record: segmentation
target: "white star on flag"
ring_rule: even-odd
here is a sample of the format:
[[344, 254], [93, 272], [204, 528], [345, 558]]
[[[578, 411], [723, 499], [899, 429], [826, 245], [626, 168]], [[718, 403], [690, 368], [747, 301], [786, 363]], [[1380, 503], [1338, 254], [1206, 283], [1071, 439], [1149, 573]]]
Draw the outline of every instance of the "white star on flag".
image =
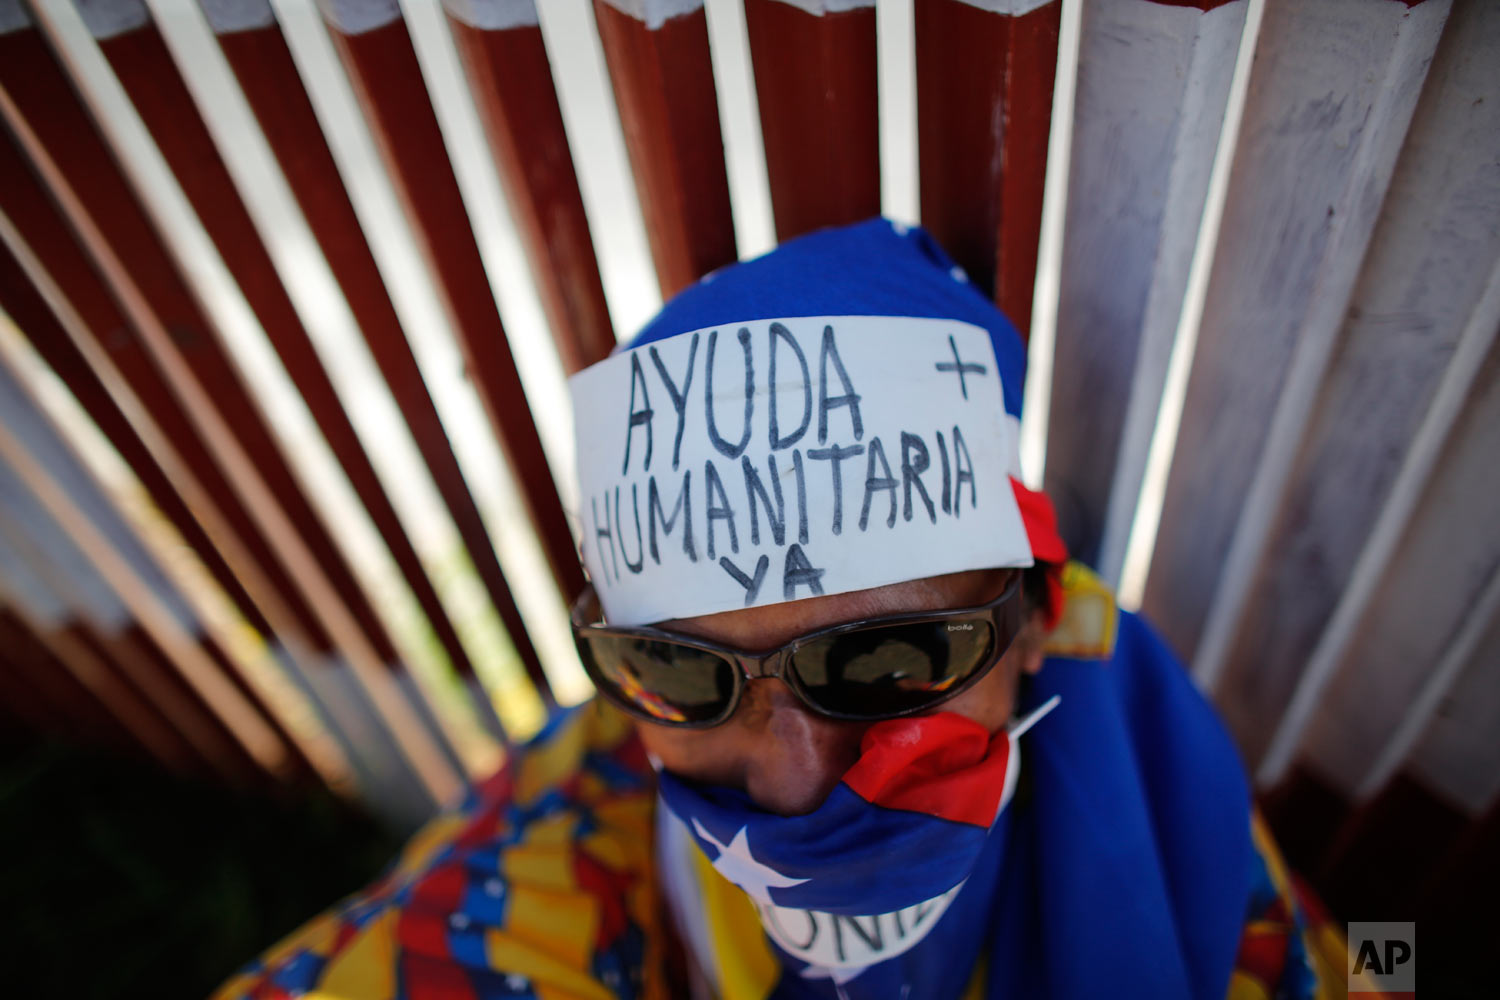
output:
[[698, 819], [694, 818], [694, 827], [700, 837], [718, 849], [720, 855], [712, 861], [713, 867], [728, 880], [734, 883], [754, 899], [764, 903], [772, 903], [767, 890], [771, 887], [788, 887], [805, 883], [807, 879], [791, 878], [760, 862], [753, 856], [749, 847], [746, 827], [742, 827], [727, 845], [722, 843], [707, 830]]

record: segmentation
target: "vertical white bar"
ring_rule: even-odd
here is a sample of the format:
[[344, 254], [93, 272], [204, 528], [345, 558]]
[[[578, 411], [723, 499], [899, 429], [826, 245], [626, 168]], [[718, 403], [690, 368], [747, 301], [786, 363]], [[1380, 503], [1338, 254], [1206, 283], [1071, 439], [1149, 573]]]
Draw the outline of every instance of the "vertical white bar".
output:
[[920, 221], [918, 175], [915, 32], [913, 0], [879, 0], [876, 7], [879, 138], [881, 181], [881, 210], [883, 215], [902, 224], [917, 225]]
[[1030, 489], [1041, 490], [1045, 471], [1046, 448], [1050, 410], [1064, 232], [1066, 221], [1068, 184], [1078, 67], [1082, 0], [1061, 0], [1062, 6], [1040, 234], [1020, 438], [1020, 456], [1023, 480]]
[[1121, 606], [1133, 611], [1140, 605], [1160, 523], [1167, 482], [1187, 392], [1226, 196], [1266, 0], [1250, 0], [1224, 115], [1195, 250], [1147, 457], [1140, 493], [1123, 560], [1118, 591]]
[[757, 257], [776, 246], [768, 177], [744, 11], [741, 0], [706, 0], [705, 8], [739, 259]]

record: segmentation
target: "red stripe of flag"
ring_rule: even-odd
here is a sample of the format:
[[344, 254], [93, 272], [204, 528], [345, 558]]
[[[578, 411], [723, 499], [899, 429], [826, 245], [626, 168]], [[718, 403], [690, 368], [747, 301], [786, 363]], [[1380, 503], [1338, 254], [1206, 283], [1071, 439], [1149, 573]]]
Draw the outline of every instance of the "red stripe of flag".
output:
[[861, 758], [842, 779], [845, 785], [866, 801], [887, 808], [922, 813], [986, 828], [993, 822], [1003, 790], [1010, 745], [1005, 733], [991, 735], [983, 725], [955, 713], [943, 712], [932, 715], [890, 720], [872, 725], [863, 737]]

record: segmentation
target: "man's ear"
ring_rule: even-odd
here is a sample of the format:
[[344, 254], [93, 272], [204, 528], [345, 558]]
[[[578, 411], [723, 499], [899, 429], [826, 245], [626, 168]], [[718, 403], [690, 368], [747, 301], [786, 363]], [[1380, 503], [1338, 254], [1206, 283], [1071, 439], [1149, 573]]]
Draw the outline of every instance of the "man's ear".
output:
[[1041, 609], [1033, 609], [1029, 615], [1029, 619], [1016, 639], [1014, 644], [1018, 649], [1020, 657], [1019, 669], [1023, 674], [1034, 675], [1040, 670], [1046, 657], [1046, 644], [1049, 633], [1046, 624], [1047, 613]]

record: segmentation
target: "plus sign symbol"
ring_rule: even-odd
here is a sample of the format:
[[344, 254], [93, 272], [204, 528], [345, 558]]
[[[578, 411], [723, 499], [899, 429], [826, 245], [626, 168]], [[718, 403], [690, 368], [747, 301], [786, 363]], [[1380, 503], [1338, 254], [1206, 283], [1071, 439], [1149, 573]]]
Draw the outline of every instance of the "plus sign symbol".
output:
[[966, 374], [973, 374], [984, 375], [987, 370], [985, 366], [975, 363], [963, 362], [960, 358], [953, 336], [949, 334], [948, 341], [953, 358], [951, 362], [944, 361], [935, 364], [936, 370], [940, 372], [955, 372], [959, 378], [961, 391], [964, 399], [968, 399], [965, 378]]

